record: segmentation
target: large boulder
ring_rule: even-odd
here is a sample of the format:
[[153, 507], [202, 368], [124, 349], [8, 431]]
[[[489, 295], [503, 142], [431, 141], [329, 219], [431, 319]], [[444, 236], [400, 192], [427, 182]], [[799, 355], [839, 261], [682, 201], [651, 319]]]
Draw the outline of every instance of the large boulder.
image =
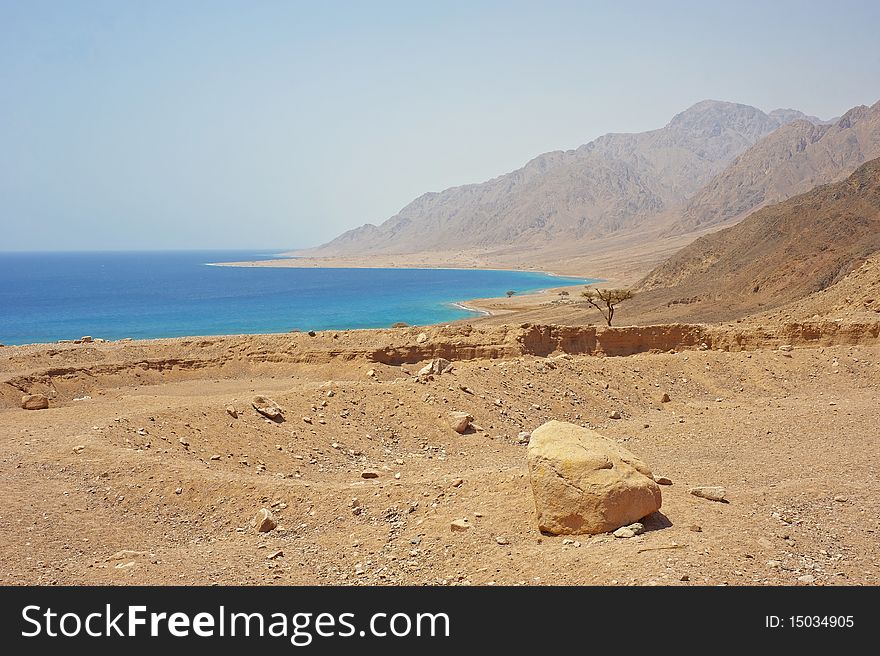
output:
[[553, 534], [593, 534], [609, 532], [631, 524], [658, 510], [661, 505], [661, 491], [646, 464], [615, 442], [592, 430], [565, 422], [549, 421], [533, 431], [528, 446], [528, 464], [540, 531]]

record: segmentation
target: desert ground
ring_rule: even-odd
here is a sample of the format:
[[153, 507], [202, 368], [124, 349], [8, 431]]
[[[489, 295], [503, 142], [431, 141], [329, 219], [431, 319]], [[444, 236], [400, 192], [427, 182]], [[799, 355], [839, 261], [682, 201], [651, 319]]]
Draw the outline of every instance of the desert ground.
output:
[[[875, 315], [808, 320], [611, 328], [479, 323], [417, 328], [0, 347], [0, 581], [9, 584], [382, 584], [481, 585], [588, 584], [619, 585], [848, 585], [880, 583], [880, 411], [880, 326]], [[662, 487], [662, 508], [646, 520], [646, 533], [624, 540], [608, 534], [551, 536], [538, 531], [526, 460], [527, 433], [551, 418], [594, 428], [633, 452], [673, 484]], [[283, 421], [269, 421], [251, 406], [255, 395], [270, 397], [283, 411]], [[699, 484], [726, 487], [726, 504], [697, 498], [688, 491]], [[465, 411], [474, 417], [474, 427], [462, 435], [450, 428], [449, 411]], [[250, 523], [262, 507], [274, 513], [278, 528], [261, 534]], [[48, 395], [49, 409], [29, 411], [19, 407], [23, 392]], [[419, 375], [419, 369], [437, 357], [453, 363], [447, 374]], [[469, 519], [470, 529], [453, 532], [452, 521]]]

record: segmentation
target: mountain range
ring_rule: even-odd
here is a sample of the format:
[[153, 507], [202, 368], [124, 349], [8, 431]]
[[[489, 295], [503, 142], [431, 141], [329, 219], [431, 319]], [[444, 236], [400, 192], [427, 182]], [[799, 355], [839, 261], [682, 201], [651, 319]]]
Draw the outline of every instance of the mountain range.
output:
[[610, 133], [574, 150], [549, 152], [535, 158], [520, 169], [488, 181], [424, 194], [379, 226], [369, 224], [356, 228], [317, 248], [297, 253], [314, 257], [361, 256], [479, 250], [491, 260], [492, 253], [522, 253], [524, 263], [542, 252], [577, 253], [600, 240], [624, 236], [630, 245], [644, 241], [649, 248], [666, 238], [687, 236], [735, 222], [759, 207], [788, 198], [820, 184], [842, 179], [862, 163], [880, 155], [880, 103], [853, 108], [830, 123], [787, 108], [767, 113], [747, 105], [706, 99], [675, 116], [665, 127], [644, 133]]

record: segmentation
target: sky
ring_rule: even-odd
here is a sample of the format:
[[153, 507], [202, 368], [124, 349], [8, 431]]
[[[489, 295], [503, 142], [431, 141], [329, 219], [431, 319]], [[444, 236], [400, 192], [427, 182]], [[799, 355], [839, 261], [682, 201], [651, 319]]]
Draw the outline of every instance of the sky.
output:
[[317, 245], [354, 226], [385, 221], [421, 193], [488, 179], [515, 169], [542, 152], [573, 148], [607, 132], [635, 132], [662, 127], [674, 115], [706, 97], [750, 104], [765, 110], [788, 106], [825, 119], [880, 99], [880, 3], [873, 0], [722, 2], [564, 2], [470, 1], [342, 2], [153, 0], [149, 2], [0, 0], [0, 250], [290, 249]]

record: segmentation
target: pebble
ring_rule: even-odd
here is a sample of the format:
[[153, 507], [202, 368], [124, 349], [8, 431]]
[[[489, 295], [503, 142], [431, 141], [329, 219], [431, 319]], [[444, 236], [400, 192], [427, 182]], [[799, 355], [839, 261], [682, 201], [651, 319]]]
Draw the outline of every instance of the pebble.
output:
[[659, 485], [664, 485], [668, 486], [673, 484], [671, 479], [665, 476], [654, 475], [655, 482]]
[[644, 532], [644, 525], [638, 522], [637, 522], [627, 526], [619, 528], [613, 532], [614, 537], [621, 538], [631, 538]]
[[379, 477], [380, 473], [376, 470], [365, 470], [361, 472], [361, 477], [365, 479], [374, 479]]
[[621, 414], [618, 410], [614, 410], [609, 414], [609, 418], [617, 420], [622, 418]]
[[815, 581], [815, 577], [812, 575], [802, 575], [804, 576], [799, 576], [797, 580], [801, 583], [804, 584], [811, 584]]
[[695, 487], [690, 490], [691, 494], [698, 497], [713, 501], [721, 502], [725, 501], [726, 493], [726, 489], [721, 486], [705, 486], [703, 487]]
[[838, 495], [834, 497], [834, 501], [840, 503], [845, 503], [848, 501], [848, 497], [840, 495]]
[[509, 545], [510, 543], [509, 539], [503, 536], [496, 536], [495, 539], [496, 543], [500, 545]]
[[267, 554], [267, 559], [269, 560], [273, 560], [283, 556], [284, 554], [283, 550], [279, 549], [268, 555]]
[[453, 532], [461, 532], [469, 530], [472, 526], [469, 520], [465, 518], [460, 519], [456, 519], [451, 522], [450, 527]]
[[227, 406], [226, 407], [226, 413], [233, 418], [236, 419], [238, 418], [238, 413], [236, 409], [233, 405], [229, 405]]
[[261, 508], [256, 514], [251, 521], [251, 526], [261, 533], [271, 531], [277, 527], [277, 522], [274, 516], [270, 510], [266, 508]]

